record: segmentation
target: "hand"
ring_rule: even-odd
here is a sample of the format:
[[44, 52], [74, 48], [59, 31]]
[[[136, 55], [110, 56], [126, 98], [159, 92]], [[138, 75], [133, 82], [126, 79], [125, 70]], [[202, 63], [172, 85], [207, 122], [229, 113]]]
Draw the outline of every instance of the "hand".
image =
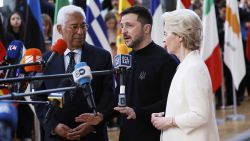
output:
[[161, 113], [152, 113], [151, 118], [154, 117], [164, 117], [164, 112], [159, 112]]
[[86, 113], [82, 114], [75, 118], [75, 121], [78, 122], [85, 122], [91, 125], [96, 125], [100, 123], [103, 119], [103, 115], [100, 113], [98, 111], [96, 115], [95, 115], [92, 113]]
[[127, 119], [136, 119], [136, 113], [135, 113], [133, 108], [127, 107], [116, 107], [113, 109], [123, 114], [126, 114], [127, 115]]
[[165, 130], [169, 128], [174, 126], [173, 119], [173, 117], [163, 117], [164, 113], [162, 112], [160, 113], [153, 113], [151, 116], [151, 121], [154, 127], [159, 130]]
[[81, 124], [75, 128], [70, 130], [69, 131], [67, 134], [67, 139], [70, 140], [80, 140], [80, 138], [85, 136], [94, 131], [94, 127], [93, 126], [86, 123], [83, 123]]
[[66, 125], [61, 123], [60, 123], [55, 127], [54, 132], [59, 136], [65, 138], [67, 137], [67, 132], [72, 129], [70, 128]]

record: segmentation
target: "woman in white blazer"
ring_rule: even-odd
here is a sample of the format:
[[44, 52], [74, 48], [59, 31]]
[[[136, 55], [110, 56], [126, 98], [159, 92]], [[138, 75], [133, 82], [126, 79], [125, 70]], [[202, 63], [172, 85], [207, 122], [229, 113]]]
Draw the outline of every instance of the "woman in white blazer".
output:
[[163, 13], [164, 23], [164, 38], [163, 40], [165, 47], [169, 53], [175, 54], [181, 62], [179, 65], [170, 87], [165, 114], [163, 113], [153, 113], [151, 120], [155, 128], [162, 130], [161, 141], [219, 141], [218, 129], [216, 123], [214, 107], [212, 95], [212, 86], [210, 76], [207, 68], [204, 62], [200, 56], [199, 49], [200, 49], [202, 30], [202, 24], [199, 16], [192, 11], [187, 9], [183, 9], [170, 12]]

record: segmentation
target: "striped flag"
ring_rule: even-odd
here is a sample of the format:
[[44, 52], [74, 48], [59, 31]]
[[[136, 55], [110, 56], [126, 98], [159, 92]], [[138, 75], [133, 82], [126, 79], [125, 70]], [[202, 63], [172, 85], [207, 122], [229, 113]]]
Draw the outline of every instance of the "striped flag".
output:
[[191, 0], [177, 0], [177, 5], [176, 9], [189, 9], [191, 5]]
[[112, 54], [110, 45], [108, 41], [107, 31], [106, 30], [106, 26], [104, 22], [104, 20], [101, 14], [101, 5], [99, 0], [87, 0], [86, 11], [86, 21], [89, 26], [86, 37], [87, 42], [95, 46], [104, 48], [106, 50], [110, 52], [110, 54]]
[[224, 54], [224, 61], [230, 70], [232, 75], [234, 85], [237, 90], [241, 81], [245, 75], [246, 73], [244, 58], [243, 47], [242, 38], [240, 28], [240, 24], [237, 0], [227, 0], [226, 11], [225, 31], [225, 35]]
[[222, 62], [220, 48], [219, 44], [217, 27], [216, 20], [215, 9], [214, 0], [204, 0], [203, 11], [203, 40], [201, 50], [201, 55], [205, 62], [208, 68], [212, 82], [213, 89], [213, 93], [215, 93], [217, 89], [221, 86], [222, 82]]
[[37, 48], [41, 50], [43, 52], [45, 52], [45, 47], [43, 33], [42, 17], [41, 14], [40, 1], [36, 0], [28, 0], [27, 3], [26, 17], [25, 28], [24, 39], [24, 43], [27, 49], [30, 48]]
[[161, 0], [151, 0], [150, 3], [150, 8], [151, 14], [153, 18], [153, 22], [152, 33], [151, 35], [154, 42], [163, 47], [163, 21], [161, 15], [162, 17], [163, 12], [161, 2]]
[[[132, 6], [133, 6], [134, 2], [134, 0], [119, 0], [119, 8], [118, 12], [120, 13], [126, 9]], [[124, 40], [121, 33], [121, 29], [119, 28], [117, 32], [116, 45], [118, 47], [120, 47], [123, 43], [124, 45]], [[120, 20], [120, 16], [118, 20], [119, 22]], [[129, 48], [129, 51], [131, 51], [131, 48]]]
[[69, 5], [69, 1], [67, 0], [56, 0], [55, 9], [54, 17], [53, 32], [52, 39], [52, 43], [56, 43], [54, 42], [62, 36], [58, 33], [57, 28], [57, 17], [59, 9], [64, 6]]

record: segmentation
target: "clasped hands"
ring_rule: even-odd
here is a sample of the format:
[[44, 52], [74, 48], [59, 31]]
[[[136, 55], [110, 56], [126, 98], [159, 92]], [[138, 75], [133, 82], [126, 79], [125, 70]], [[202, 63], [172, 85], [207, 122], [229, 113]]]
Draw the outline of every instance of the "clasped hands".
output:
[[174, 117], [169, 116], [165, 116], [164, 118], [164, 112], [160, 112], [162, 113], [152, 113], [151, 117], [151, 121], [154, 127], [159, 130], [165, 130], [172, 127], [175, 127], [176, 125]]
[[83, 123], [78, 126], [75, 128], [73, 128], [73, 129], [64, 124], [60, 123], [55, 127], [54, 132], [55, 133], [61, 137], [66, 138], [68, 140], [80, 140], [81, 137], [85, 136], [90, 133], [95, 131], [93, 130], [95, 130], [93, 126], [87, 123]]

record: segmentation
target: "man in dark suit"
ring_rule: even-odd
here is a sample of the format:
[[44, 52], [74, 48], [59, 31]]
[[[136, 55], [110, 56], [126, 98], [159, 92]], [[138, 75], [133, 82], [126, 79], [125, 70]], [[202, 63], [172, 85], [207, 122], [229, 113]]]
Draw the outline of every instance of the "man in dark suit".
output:
[[[56, 74], [69, 73], [73, 71], [72, 66], [80, 62], [86, 62], [92, 71], [112, 69], [112, 62], [110, 53], [102, 49], [92, 46], [85, 42], [86, 32], [88, 25], [86, 24], [86, 20], [84, 12], [81, 8], [73, 5], [69, 5], [60, 9], [57, 19], [58, 22], [57, 29], [67, 43], [67, 49], [64, 53], [64, 56], [58, 56], [54, 58], [46, 69], [44, 74]], [[108, 141], [106, 126], [104, 123], [94, 126], [82, 122], [77, 124], [74, 118], [83, 113], [87, 113], [91, 112], [85, 99], [81, 89], [76, 89], [78, 90], [66, 92], [64, 95], [64, 103], [63, 108], [56, 112], [55, 115], [50, 118], [47, 123], [43, 123], [45, 115], [48, 110], [48, 106], [42, 105], [37, 105], [35, 110], [40, 121], [41, 126], [44, 133], [44, 141], [65, 141], [70, 140], [93, 141]], [[114, 97], [113, 80], [112, 74], [108, 75], [94, 76], [91, 85], [93, 90], [93, 94], [97, 109], [100, 112], [104, 112], [104, 108], [108, 107], [109, 101]], [[44, 80], [39, 89], [47, 89], [72, 86], [74, 83], [71, 79], [67, 78], [68, 79], [56, 79]], [[37, 96], [35, 100], [47, 100], [47, 95], [45, 96]], [[47, 60], [51, 54], [51, 51], [43, 56], [44, 60]]]

